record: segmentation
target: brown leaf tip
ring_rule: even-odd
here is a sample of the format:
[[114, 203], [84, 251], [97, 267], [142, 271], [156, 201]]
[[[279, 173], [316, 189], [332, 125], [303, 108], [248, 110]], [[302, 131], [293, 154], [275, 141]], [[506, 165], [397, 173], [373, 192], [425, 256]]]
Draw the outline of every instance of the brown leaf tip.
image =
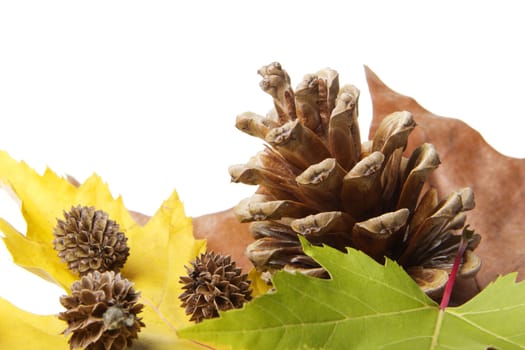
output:
[[113, 271], [118, 272], [123, 266], [129, 255], [129, 248], [127, 244], [127, 239], [124, 233], [120, 231], [118, 223], [110, 219], [108, 214], [103, 211], [90, 207], [80, 205], [72, 208], [69, 212], [64, 211], [64, 220], [57, 219], [57, 224], [54, 229], [54, 236], [53, 245], [62, 261], [66, 262], [70, 270], [82, 276], [94, 271]]
[[213, 252], [206, 252], [191, 262], [191, 266], [186, 266], [187, 276], [181, 276], [179, 282], [185, 285], [181, 288], [185, 291], [178, 297], [182, 302], [181, 306], [185, 308], [186, 314], [191, 316], [190, 320], [197, 323], [205, 319], [217, 317], [219, 316], [218, 312], [242, 307], [244, 303], [252, 299], [250, 286], [251, 282], [247, 278], [247, 274], [242, 274], [241, 269], [236, 267], [236, 263], [231, 261], [231, 257], [227, 255], [217, 254]]
[[77, 349], [94, 350], [98, 349], [111, 350], [118, 350], [125, 349], [131, 345], [133, 339], [137, 339], [139, 330], [145, 326], [138, 314], [143, 310], [143, 305], [138, 302], [140, 294], [134, 290], [133, 285], [129, 280], [122, 278], [120, 274], [113, 271], [100, 272], [96, 271], [87, 274], [71, 285], [71, 295], [61, 296], [59, 301], [67, 310], [58, 314], [58, 318], [68, 323], [68, 328], [63, 332], [66, 336], [72, 334], [69, 340], [70, 349]]

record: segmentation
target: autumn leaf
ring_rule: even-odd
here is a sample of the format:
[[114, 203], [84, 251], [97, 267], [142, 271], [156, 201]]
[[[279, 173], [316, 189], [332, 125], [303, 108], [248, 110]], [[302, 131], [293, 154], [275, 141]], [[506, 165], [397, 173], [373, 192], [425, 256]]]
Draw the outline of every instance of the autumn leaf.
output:
[[245, 272], [249, 271], [253, 268], [253, 264], [249, 260], [245, 253], [246, 247], [254, 240], [249, 228], [249, 223], [240, 223], [231, 209], [220, 212], [209, 214], [193, 218], [194, 234], [196, 238], [207, 239], [207, 244], [209, 249], [231, 255], [236, 262], [238, 266], [242, 268]]
[[525, 211], [525, 159], [518, 159], [504, 156], [489, 146], [479, 133], [460, 120], [437, 116], [423, 108], [413, 98], [402, 95], [390, 89], [367, 67], [366, 75], [373, 103], [373, 119], [370, 131], [370, 138], [383, 118], [393, 111], [406, 110], [412, 113], [417, 125], [409, 140], [406, 152], [410, 152], [418, 145], [425, 142], [433, 143], [440, 155], [441, 165], [430, 177], [429, 184], [437, 189], [441, 194], [447, 193], [453, 189], [468, 186], [473, 189], [476, 199], [476, 208], [468, 214], [469, 223], [482, 237], [481, 243], [475, 253], [481, 257], [483, 264], [476, 277], [480, 289], [499, 275], [517, 271], [520, 280], [525, 277], [525, 249], [522, 216]]
[[[136, 347], [142, 349], [203, 349], [199, 345], [189, 341], [178, 339], [175, 330], [190, 323], [177, 297], [182, 291], [177, 279], [185, 273], [185, 267], [193, 258], [205, 250], [205, 242], [193, 239], [191, 219], [185, 216], [183, 207], [175, 191], [162, 205], [155, 215], [143, 226], [136, 223], [124, 205], [121, 197], [114, 200], [107, 185], [95, 174], [78, 187], [47, 169], [43, 175], [39, 175], [25, 163], [15, 161], [6, 152], [0, 152], [0, 181], [14, 192], [20, 200], [22, 213], [27, 224], [27, 232], [24, 236], [4, 219], [0, 219], [0, 229], [5, 235], [3, 239], [15, 262], [30, 271], [62, 287], [66, 294], [73, 281], [79, 279], [59, 259], [52, 247], [53, 231], [57, 218], [62, 217], [63, 211], [77, 205], [93, 206], [108, 213], [111, 218], [119, 223], [121, 229], [127, 236], [131, 254], [120, 274], [133, 282], [136, 290], [141, 292], [140, 302], [146, 306], [141, 315], [146, 326], [139, 335]], [[14, 314], [10, 327], [34, 336], [42, 348], [53, 343], [52, 348], [68, 348], [66, 339], [59, 333], [54, 316], [39, 317], [15, 308], [3, 300], [0, 304], [0, 319], [9, 319]], [[20, 337], [14, 340], [9, 336], [1, 336], [0, 349], [27, 349], [26, 337]], [[63, 322], [61, 331], [67, 326]]]
[[484, 349], [490, 346], [499, 349], [525, 349], [525, 335], [522, 321], [525, 316], [525, 282], [515, 284], [515, 273], [500, 278], [468, 303], [460, 307], [441, 309], [435, 302], [425, 295], [401, 267], [389, 259], [383, 267], [362, 252], [349, 248], [346, 254], [329, 247], [315, 247], [302, 238], [303, 249], [330, 273], [331, 279], [325, 280], [284, 272], [275, 273], [273, 280], [276, 292], [259, 297], [242, 309], [223, 313], [219, 319], [207, 320], [202, 323], [179, 331], [181, 337], [198, 340], [212, 344], [228, 344], [234, 349], [429, 349]]
[[0, 349], [36, 349], [40, 348], [44, 345], [51, 349], [67, 349], [65, 338], [57, 335], [64, 329], [64, 323], [55, 316], [51, 315], [43, 316], [34, 314], [21, 310], [0, 297]]

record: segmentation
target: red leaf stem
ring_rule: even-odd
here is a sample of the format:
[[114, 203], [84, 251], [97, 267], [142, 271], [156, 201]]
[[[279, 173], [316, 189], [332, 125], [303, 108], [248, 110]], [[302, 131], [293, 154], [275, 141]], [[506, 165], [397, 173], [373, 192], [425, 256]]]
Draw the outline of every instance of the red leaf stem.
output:
[[473, 233], [473, 231], [468, 230], [468, 226], [463, 229], [461, 240], [459, 245], [457, 254], [455, 257], [452, 269], [448, 279], [442, 299], [440, 306], [440, 309], [443, 310], [448, 306], [452, 293], [453, 288], [461, 262], [468, 244], [468, 235]]

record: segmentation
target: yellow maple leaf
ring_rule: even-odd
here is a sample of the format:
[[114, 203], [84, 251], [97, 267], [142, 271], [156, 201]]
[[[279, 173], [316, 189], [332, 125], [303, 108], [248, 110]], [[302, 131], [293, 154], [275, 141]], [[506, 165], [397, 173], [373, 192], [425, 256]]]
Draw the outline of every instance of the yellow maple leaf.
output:
[[64, 323], [56, 317], [52, 315], [36, 315], [19, 309], [0, 297], [0, 349], [37, 349], [44, 346], [50, 349], [66, 349], [67, 345], [65, 339], [61, 336], [56, 336], [64, 329]]
[[[142, 349], [198, 349], [209, 348], [190, 341], [178, 339], [175, 330], [190, 324], [177, 297], [182, 291], [177, 279], [186, 272], [184, 266], [205, 250], [205, 241], [193, 239], [191, 218], [185, 216], [183, 206], [175, 192], [162, 205], [155, 215], [143, 226], [136, 223], [124, 205], [121, 197], [113, 198], [107, 185], [97, 175], [93, 175], [82, 184], [77, 187], [48, 169], [41, 175], [24, 163], [12, 159], [6, 152], [0, 151], [0, 182], [11, 189], [20, 200], [22, 213], [27, 225], [26, 235], [19, 232], [4, 219], [0, 219], [0, 230], [4, 235], [3, 240], [15, 263], [45, 279], [62, 287], [67, 294], [70, 286], [77, 278], [58, 257], [52, 246], [53, 230], [57, 218], [62, 217], [63, 211], [77, 205], [93, 206], [108, 213], [111, 218], [119, 223], [121, 230], [126, 233], [131, 254], [120, 274], [134, 283], [136, 290], [141, 292], [141, 302], [146, 306], [140, 315], [146, 325], [133, 346]], [[0, 298], [0, 349], [28, 349], [28, 337], [40, 348], [65, 349], [69, 347], [64, 336], [59, 333], [67, 326], [54, 316], [39, 316], [19, 309]]]

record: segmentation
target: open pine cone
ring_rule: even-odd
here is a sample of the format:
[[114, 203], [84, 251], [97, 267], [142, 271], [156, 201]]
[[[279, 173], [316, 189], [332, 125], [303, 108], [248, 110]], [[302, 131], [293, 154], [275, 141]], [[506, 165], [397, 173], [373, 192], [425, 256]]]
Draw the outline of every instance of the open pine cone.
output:
[[135, 291], [131, 282], [112, 271], [102, 273], [95, 271], [84, 276], [73, 284], [71, 288], [71, 295], [60, 297], [60, 302], [67, 310], [60, 313], [58, 317], [68, 323], [68, 328], [64, 331], [65, 335], [73, 334], [69, 340], [71, 349], [99, 350], [119, 350], [126, 349], [137, 336], [144, 324], [137, 315], [142, 311], [143, 305], [138, 302], [140, 293]]
[[[383, 120], [372, 140], [361, 144], [359, 127], [357, 122], [359, 89], [351, 85], [339, 87], [337, 71], [325, 69], [315, 74], [307, 75], [294, 91], [291, 87], [289, 76], [278, 63], [273, 63], [257, 71], [262, 77], [261, 88], [273, 97], [275, 109], [265, 117], [249, 112], [237, 116], [236, 126], [245, 133], [263, 139], [268, 145], [246, 164], [230, 166], [231, 181], [260, 186], [256, 194], [240, 202], [234, 211], [241, 222], [252, 222], [250, 228], [256, 240], [247, 247], [247, 255], [259, 270], [272, 272], [277, 269], [295, 270], [313, 276], [326, 277], [326, 271], [303, 252], [298, 236], [302, 235], [313, 244], [326, 244], [342, 251], [347, 247], [358, 248], [382, 263], [386, 256], [401, 264], [425, 292], [434, 296], [440, 292], [446, 283], [461, 237], [455, 232], [464, 228], [466, 217], [465, 212], [475, 207], [471, 188], [463, 188], [440, 200], [437, 191], [431, 188], [423, 190], [426, 179], [440, 163], [437, 152], [431, 144], [423, 144], [407, 157], [403, 155], [409, 135], [416, 125], [410, 113], [405, 111], [395, 111]], [[481, 237], [475, 233], [470, 239], [460, 273], [461, 277], [474, 276], [480, 267], [480, 260], [473, 252]]]

